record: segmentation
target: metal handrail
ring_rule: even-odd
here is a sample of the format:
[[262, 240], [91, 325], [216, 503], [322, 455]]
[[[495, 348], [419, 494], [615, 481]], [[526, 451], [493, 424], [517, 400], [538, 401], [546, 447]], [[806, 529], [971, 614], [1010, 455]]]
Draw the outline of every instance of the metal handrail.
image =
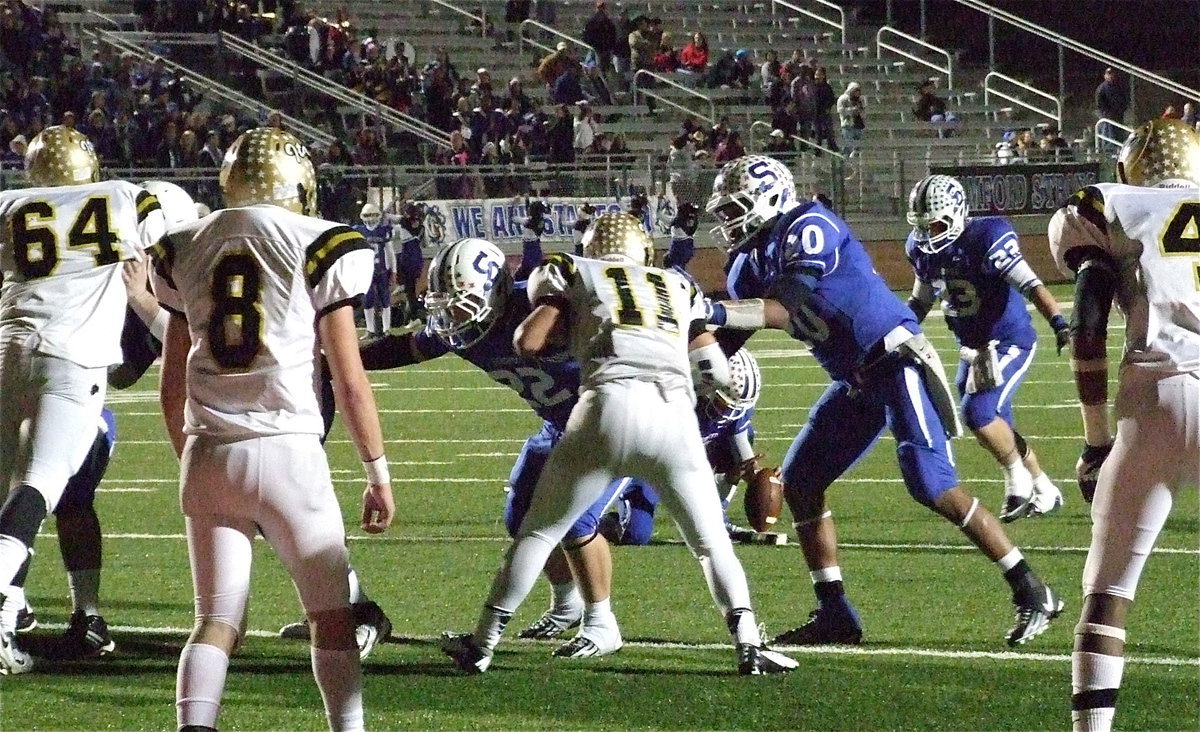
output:
[[[645, 69], [640, 69], [635, 73], [633, 81], [634, 97], [636, 104], [639, 95], [651, 97], [686, 113], [695, 115], [707, 120], [711, 124], [715, 124], [717, 119], [715, 101], [708, 96], [668, 78]], [[646, 90], [637, 83], [638, 79], [643, 76], [648, 76], [663, 83], [681, 90], [691, 96], [698, 98], [709, 106], [709, 115], [698, 114], [694, 111], [670, 99]]]
[[835, 21], [808, 10], [799, 7], [783, 0], [771, 0], [771, 13], [775, 14], [777, 5], [781, 6], [835, 28], [840, 34], [840, 40], [841, 44], [846, 44], [847, 27], [845, 10], [840, 6], [828, 0], [810, 0], [821, 5], [832, 9], [838, 13], [839, 20]]
[[531, 26], [588, 50], [600, 62], [599, 55], [595, 48], [582, 40], [533, 19], [527, 19], [521, 22], [519, 32], [519, 50], [523, 51], [526, 42], [535, 47], [548, 52], [554, 52], [556, 49], [530, 37], [525, 36], [526, 27]]
[[1107, 118], [1102, 118], [1094, 124], [1094, 149], [1100, 150], [1102, 142], [1109, 143], [1118, 147], [1124, 145], [1124, 139], [1116, 139], [1108, 137], [1100, 132], [1102, 126], [1106, 124], [1121, 130], [1127, 135], [1133, 131], [1133, 128], [1118, 121]]
[[[991, 96], [993, 95], [1053, 120], [1057, 129], [1062, 130], [1062, 103], [1059, 98], [1002, 73], [993, 71], [986, 75], [983, 83], [984, 87], [984, 104], [988, 104]], [[1017, 97], [1006, 94], [991, 87], [990, 82], [993, 78], [1000, 79], [1050, 101], [1054, 104], [1054, 112], [1039, 108]]]
[[481, 36], [486, 37], [487, 33], [486, 22], [486, 17], [482, 14], [477, 16], [466, 10], [458, 7], [444, 0], [427, 0], [438, 5], [468, 18], [479, 23]]
[[[883, 26], [876, 33], [877, 60], [882, 58], [882, 53], [885, 49], [945, 75], [947, 80], [947, 89], [953, 89], [954, 74], [953, 67], [953, 58], [950, 53], [921, 39], [898, 30], [889, 26]], [[944, 56], [946, 60], [946, 67], [941, 67], [930, 61], [892, 45], [887, 44], [882, 40], [885, 33], [896, 35], [929, 51]]]
[[[230, 104], [253, 113], [263, 120], [270, 114], [279, 111], [257, 100], [233, 90], [223, 84], [148, 51], [126, 39], [125, 34], [102, 30], [91, 30], [90, 35], [97, 40], [112, 46], [122, 51], [128, 51], [144, 61], [152, 59], [159, 60], [181, 80], [187, 80], [214, 96]], [[290, 128], [309, 140], [326, 145], [331, 144], [335, 139], [333, 135], [300, 119], [281, 113], [282, 118]]]
[[398, 111], [362, 94], [327, 79], [290, 60], [268, 52], [232, 34], [220, 32], [219, 37], [226, 47], [242, 56], [252, 59], [268, 69], [290, 76], [296, 82], [327, 95], [364, 113], [372, 114], [382, 121], [411, 132], [423, 141], [448, 149], [451, 147], [448, 134], [424, 121]]
[[1137, 66], [1068, 37], [1050, 30], [1026, 19], [977, 0], [953, 0], [958, 3], [987, 15], [1004, 21], [1020, 29], [1054, 42], [1063, 47], [1102, 62], [1131, 76], [1136, 77], [1186, 98], [1193, 99], [1200, 98], [1200, 91], [1183, 85]]

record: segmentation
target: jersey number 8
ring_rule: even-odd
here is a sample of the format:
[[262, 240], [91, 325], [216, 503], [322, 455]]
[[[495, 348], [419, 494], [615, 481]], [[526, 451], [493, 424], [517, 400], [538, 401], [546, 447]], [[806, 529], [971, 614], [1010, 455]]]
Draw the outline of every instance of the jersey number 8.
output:
[[260, 300], [261, 290], [261, 274], [255, 259], [249, 254], [239, 253], [223, 256], [213, 270], [210, 293], [214, 305], [208, 325], [209, 349], [214, 359], [224, 368], [241, 369], [248, 367], [261, 348], [263, 316]]

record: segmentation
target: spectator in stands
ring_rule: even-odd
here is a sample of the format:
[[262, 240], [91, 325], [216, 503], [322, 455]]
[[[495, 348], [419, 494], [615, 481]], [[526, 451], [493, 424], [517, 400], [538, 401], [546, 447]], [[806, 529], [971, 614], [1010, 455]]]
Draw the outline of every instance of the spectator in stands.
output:
[[239, 126], [237, 120], [233, 114], [226, 114], [220, 121], [220, 127], [221, 141], [220, 146], [222, 150], [227, 150], [240, 135]]
[[597, 136], [600, 132], [600, 127], [594, 112], [586, 102], [582, 102], [577, 105], [573, 128], [574, 133], [573, 146], [577, 155], [589, 154], [594, 151], [594, 143]]
[[1014, 143], [1014, 152], [1016, 157], [1024, 161], [1035, 161], [1042, 157], [1040, 145], [1036, 139], [1032, 130], [1028, 128], [1023, 128], [1016, 131]]
[[859, 155], [859, 150], [865, 126], [865, 101], [862, 96], [861, 85], [857, 82], [850, 82], [844, 94], [839, 97], [836, 104], [839, 117], [844, 148], [848, 151], [848, 157], [855, 157]]
[[738, 50], [734, 55], [732, 71], [729, 86], [740, 89], [746, 89], [750, 88], [756, 70], [752, 59], [748, 50], [743, 48]]
[[[805, 75], [802, 69], [801, 75], [791, 81], [789, 93], [790, 103], [784, 110], [787, 115], [792, 118], [791, 124], [798, 135], [807, 140], [813, 138], [817, 120], [818, 100], [818, 89], [815, 81], [815, 77], [811, 72]], [[783, 129], [778, 111], [773, 116], [772, 124], [774, 128]]]
[[[835, 135], [834, 114], [837, 104], [837, 95], [828, 81], [828, 72], [825, 66], [817, 66], [813, 73], [813, 88], [815, 97], [813, 123], [813, 139], [815, 143], [833, 151], [839, 150]], [[821, 150], [817, 149], [815, 154], [822, 155]]]
[[768, 154], [789, 153], [794, 152], [794, 147], [790, 139], [783, 130], [776, 128], [771, 131], [766, 142], [765, 150]]
[[339, 139], [335, 138], [325, 150], [324, 158], [324, 162], [336, 166], [348, 166], [353, 163], [353, 159], [350, 153]]
[[629, 34], [628, 39], [631, 55], [631, 73], [646, 69], [651, 69], [653, 64], [653, 57], [658, 48], [657, 38], [653, 36], [650, 26], [650, 19], [643, 15], [634, 19], [635, 30]]
[[1197, 105], [1193, 102], [1189, 101], [1184, 103], [1180, 120], [1194, 128], [1200, 129], [1200, 113], [1197, 112]]
[[574, 104], [587, 99], [580, 84], [581, 66], [577, 63], [571, 63], [553, 84], [549, 98], [552, 103], [563, 105]]
[[538, 76], [550, 91], [555, 83], [570, 66], [576, 63], [566, 41], [560, 41], [556, 46], [556, 50], [544, 57], [539, 63], [537, 71]]
[[652, 63], [652, 69], [657, 73], [671, 74], [679, 68], [679, 61], [677, 52], [672, 46], [670, 33], [664, 33], [661, 38], [658, 50], [654, 55]]
[[718, 145], [714, 157], [714, 161], [718, 163], [729, 162], [745, 155], [746, 151], [741, 141], [740, 133], [735, 130], [730, 130]]
[[434, 62], [426, 67], [422, 80], [422, 90], [425, 98], [426, 114], [426, 121], [435, 127], [444, 131], [449, 131], [455, 128], [457, 124], [453, 117], [453, 101], [454, 87], [446, 68]]
[[694, 200], [697, 187], [695, 181], [699, 166], [695, 158], [695, 150], [687, 134], [681, 134], [672, 140], [667, 157], [667, 164], [668, 176], [672, 191], [677, 200]]
[[221, 146], [220, 137], [220, 133], [215, 129], [208, 129], [205, 135], [205, 142], [198, 154], [198, 159], [200, 167], [209, 167], [218, 168], [222, 166], [224, 155], [224, 150]]
[[759, 69], [760, 87], [764, 92], [770, 89], [772, 85], [780, 80], [780, 76], [781, 66], [778, 60], [778, 55], [776, 51], [772, 49], [766, 51], [765, 58]]
[[920, 83], [912, 111], [917, 120], [934, 123], [938, 136], [943, 138], [951, 136], [951, 130], [945, 123], [956, 121], [956, 117], [947, 111], [947, 105], [946, 100], [937, 95], [934, 90], [937, 82], [933, 79], [926, 79]]
[[96, 153], [102, 161], [112, 163], [118, 159], [118, 144], [115, 131], [104, 110], [100, 108], [94, 108], [89, 112], [85, 123], [80, 126], [80, 132], [86, 135], [93, 145]]
[[796, 48], [793, 52], [790, 58], [784, 65], [791, 75], [793, 80], [806, 77], [811, 79], [814, 73], [813, 63], [802, 48]]
[[1072, 159], [1073, 155], [1067, 140], [1060, 135], [1058, 129], [1053, 125], [1044, 125], [1041, 130], [1041, 137], [1039, 143], [1040, 150], [1047, 159], [1063, 162]]
[[529, 96], [523, 91], [523, 84], [519, 77], [513, 77], [508, 84], [508, 102], [505, 106], [510, 109], [514, 109], [517, 113], [518, 118], [533, 111], [533, 103]]
[[680, 70], [700, 74], [707, 70], [709, 59], [709, 48], [707, 38], [703, 32], [695, 31], [690, 40], [679, 53]]
[[779, 105], [772, 109], [771, 124], [773, 130], [777, 129], [782, 131], [789, 140], [794, 136], [798, 134], [798, 119], [796, 111], [796, 103], [789, 101], [788, 103]]
[[381, 165], [387, 163], [386, 154], [374, 127], [364, 127], [358, 131], [352, 156], [353, 164], [363, 166]]
[[597, 104], [612, 105], [613, 99], [597, 64], [590, 61], [583, 65], [583, 72], [580, 81], [585, 97]]
[[1161, 116], [1163, 119], [1179, 119], [1181, 115], [1180, 111], [1176, 108], [1174, 104], [1168, 104], [1165, 108]]
[[617, 47], [617, 29], [616, 25], [606, 12], [606, 2], [601, 0], [595, 4], [596, 10], [586, 23], [581, 37], [583, 41], [594, 49], [596, 54], [596, 61], [602, 73], [606, 73], [613, 68], [614, 58]]
[[520, 24], [529, 18], [532, 4], [532, 0], [506, 0], [504, 21], [507, 25], [506, 34], [506, 38], [509, 43], [515, 41]]
[[547, 140], [549, 145], [548, 162], [553, 163], [573, 163], [575, 159], [574, 138], [574, 123], [569, 113], [567, 104], [561, 103], [555, 107], [554, 118], [547, 128]]
[[637, 28], [629, 16], [629, 11], [627, 7], [622, 7], [616, 22], [616, 39], [613, 54], [613, 61], [615, 70], [618, 75], [618, 83], [622, 91], [628, 91], [628, 82], [631, 72], [631, 48], [629, 44], [629, 37]]
[[11, 139], [0, 157], [0, 168], [7, 170], [24, 170], [24, 157], [27, 147], [27, 140], [24, 135], [18, 134]]
[[557, 17], [557, 0], [537, 0], [536, 7], [537, 20], [545, 25], [552, 27], [556, 25]]
[[[1115, 70], [1109, 66], [1103, 73], [1103, 79], [1096, 89], [1095, 94], [1095, 106], [1098, 119], [1107, 119], [1122, 123], [1129, 105], [1129, 95], [1127, 89], [1118, 82]], [[1108, 122], [1100, 122], [1099, 133], [1103, 136], [1113, 141], [1114, 145], [1119, 148], [1126, 136], [1117, 128]]]

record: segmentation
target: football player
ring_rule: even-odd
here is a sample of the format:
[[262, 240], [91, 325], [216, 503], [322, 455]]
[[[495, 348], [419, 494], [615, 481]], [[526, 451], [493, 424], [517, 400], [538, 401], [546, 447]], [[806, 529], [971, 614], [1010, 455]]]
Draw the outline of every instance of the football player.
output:
[[[729, 367], [732, 379], [730, 401], [702, 398], [698, 400], [696, 414], [708, 460], [723, 506], [727, 509], [741, 481], [751, 482], [759, 471], [759, 456], [753, 449], [754, 431], [752, 420], [761, 387], [761, 375], [756, 361], [748, 349], [742, 348], [729, 357]], [[622, 490], [616, 503], [616, 511], [607, 513], [602, 520], [601, 529], [611, 541], [621, 544], [646, 545], [651, 539], [655, 511], [660, 500], [651, 487], [640, 483], [635, 483]], [[758, 532], [735, 525], [725, 517], [726, 530], [734, 542], [753, 543], [761, 540]], [[783, 535], [770, 535], [773, 542]]]
[[1062, 493], [1043, 472], [1032, 449], [1013, 427], [1012, 403], [1033, 359], [1037, 337], [1024, 300], [1029, 299], [1054, 330], [1059, 355], [1069, 341], [1069, 327], [1054, 298], [1021, 255], [1016, 233], [1003, 217], [992, 216], [968, 218], [966, 193], [958, 180], [946, 175], [931, 175], [918, 182], [911, 191], [907, 219], [912, 228], [904, 248], [916, 275], [908, 305], [921, 323], [937, 298], [942, 301], [947, 323], [961, 349], [956, 381], [964, 423], [1003, 469], [1005, 494], [999, 518], [1004, 522], [1051, 513], [1063, 505]]
[[797, 662], [763, 646], [751, 604], [745, 574], [726, 533], [716, 488], [706, 462], [695, 414], [690, 360], [700, 372], [699, 384], [710, 394], [729, 391], [728, 361], [706, 326], [703, 296], [682, 274], [644, 266], [654, 254], [651, 240], [633, 216], [617, 213], [597, 217], [582, 242], [587, 259], [564, 254], [553, 256], [532, 274], [527, 293], [533, 310], [516, 329], [513, 346], [519, 357], [532, 358], [552, 352], [565, 333], [567, 351], [581, 367], [580, 392], [563, 435], [547, 460], [529, 508], [500, 569], [473, 634], [447, 634], [442, 647], [460, 669], [472, 673], [486, 672], [507, 622], [528, 593], [554, 547], [567, 535], [576, 519], [603, 498], [619, 475], [642, 475], [658, 487], [691, 550], [700, 561], [713, 596], [735, 641], [739, 674], [786, 673]]
[[218, 178], [227, 208], [172, 231], [154, 247], [155, 292], [171, 313], [164, 343], [161, 404], [171, 442], [181, 460], [180, 500], [185, 517], [196, 602], [196, 624], [180, 656], [176, 691], [178, 724], [183, 731], [215, 730], [231, 652], [239, 644], [248, 596], [254, 534], [261, 532], [288, 570], [310, 622], [312, 666], [331, 730], [363, 730], [362, 677], [347, 579], [348, 561], [343, 523], [320, 438], [324, 427], [319, 404], [317, 354], [323, 348], [347, 430], [367, 473], [360, 524], [369, 534], [385, 531], [395, 514], [387, 463], [373, 393], [359, 359], [352, 307], [370, 285], [373, 251], [360, 234], [349, 227], [314, 218], [316, 178], [306, 149], [294, 136], [274, 128], [257, 128], [239, 136], [227, 153]]
[[1005, 637], [1010, 645], [1022, 644], [1045, 630], [1064, 604], [1035, 573], [992, 514], [961, 487], [951, 458], [949, 438], [959, 433], [956, 408], [935, 350], [927, 342], [911, 311], [892, 294], [848, 225], [819, 201], [799, 202], [788, 167], [767, 156], [746, 156], [727, 163], [717, 177], [706, 209], [718, 218], [718, 229], [730, 244], [729, 291], [735, 301], [714, 304], [714, 322], [745, 329], [777, 328], [806, 343], [833, 381], [811, 410], [782, 464], [785, 491], [819, 604], [806, 623], [775, 638], [777, 644], [861, 643], [862, 628], [858, 613], [845, 595], [837, 551], [834, 521], [824, 499], [828, 487], [873, 446], [885, 426], [895, 434], [900, 471], [911, 497], [953, 523], [994, 562], [1010, 586], [1017, 618]]
[[424, 317], [421, 301], [417, 294], [417, 284], [424, 266], [423, 248], [425, 233], [424, 229], [425, 211], [420, 205], [414, 202], [407, 202], [402, 208], [396, 231], [396, 235], [400, 242], [400, 249], [396, 258], [399, 283], [403, 290], [405, 301], [401, 322], [407, 325], [424, 322]]
[[535, 200], [526, 204], [526, 216], [522, 224], [522, 260], [518, 268], [513, 274], [513, 279], [520, 282], [527, 280], [529, 275], [541, 262], [544, 256], [542, 251], [540, 239], [545, 229], [545, 218], [548, 208], [544, 202]]
[[671, 222], [671, 240], [669, 248], [664, 260], [664, 268], [678, 267], [684, 270], [694, 256], [694, 236], [698, 227], [699, 211], [698, 207], [689, 202], [679, 203], [676, 215]]
[[[1177, 119], [1155, 119], [1133, 130], [1116, 158], [1119, 184], [1098, 184], [1082, 189], [1050, 220], [1049, 239], [1054, 258], [1063, 273], [1075, 276], [1072, 363], [1083, 419], [1084, 448], [1076, 470], [1085, 500], [1092, 502], [1092, 539], [1083, 574], [1083, 605], [1072, 657], [1072, 722], [1076, 732], [1106, 732], [1111, 729], [1124, 666], [1125, 626], [1142, 571], [1171, 508], [1174, 496], [1184, 487], [1200, 484], [1200, 279], [1200, 135]], [[1106, 339], [1113, 300], [1124, 315], [1125, 339], [1115, 404], [1117, 428], [1114, 442], [1108, 424], [1108, 369]]]
[[121, 282], [121, 262], [136, 258], [164, 232], [163, 216], [154, 195], [124, 180], [99, 182], [99, 162], [88, 138], [74, 129], [52, 125], [34, 137], [25, 154], [26, 174], [32, 187], [0, 193], [0, 427], [0, 495], [5, 496], [0, 517], [0, 674], [27, 673], [33, 666], [30, 655], [18, 646], [14, 635], [16, 615], [25, 606], [23, 586], [34, 539], [46, 515], [55, 509], [71, 476], [77, 473], [94, 442], [96, 418], [104, 404], [107, 367], [121, 360], [119, 339], [127, 297]]
[[[422, 362], [453, 352], [488, 373], [491, 378], [517, 392], [544, 422], [540, 431], [527, 439], [510, 475], [503, 520], [510, 535], [516, 536], [530, 505], [549, 453], [562, 437], [579, 389], [580, 366], [562, 353], [545, 358], [519, 356], [513, 349], [514, 332], [531, 310], [524, 280], [514, 282], [506, 270], [503, 252], [482, 239], [464, 239], [442, 248], [432, 260], [426, 304], [430, 315], [427, 327], [421, 332], [387, 337], [362, 345], [363, 362], [369, 370], [396, 367]], [[611, 559], [608, 542], [598, 531], [600, 517], [624, 484], [615, 480], [566, 531], [561, 549], [551, 552], [544, 570], [552, 589], [551, 605], [541, 618], [520, 633], [522, 638], [554, 638], [579, 625], [577, 636], [555, 650], [554, 656], [576, 658], [603, 655], [619, 650], [623, 641], [610, 603]], [[571, 568], [582, 581], [577, 586]]]
[[394, 234], [392, 225], [383, 221], [383, 216], [378, 206], [372, 203], [365, 203], [360, 212], [361, 223], [353, 227], [370, 245], [375, 257], [371, 285], [363, 299], [363, 310], [368, 336], [381, 336], [391, 329], [392, 292], [397, 283], [395, 246], [393, 242]]

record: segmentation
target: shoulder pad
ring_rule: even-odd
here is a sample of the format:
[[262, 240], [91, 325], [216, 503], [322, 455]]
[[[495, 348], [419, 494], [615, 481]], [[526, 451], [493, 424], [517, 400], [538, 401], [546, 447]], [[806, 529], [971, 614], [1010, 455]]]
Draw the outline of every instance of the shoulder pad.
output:
[[1106, 206], [1102, 190], [1094, 186], [1088, 186], [1078, 191], [1068, 200], [1066, 207], [1073, 209], [1082, 217], [1095, 226], [1103, 233], [1107, 233], [1107, 227]]

